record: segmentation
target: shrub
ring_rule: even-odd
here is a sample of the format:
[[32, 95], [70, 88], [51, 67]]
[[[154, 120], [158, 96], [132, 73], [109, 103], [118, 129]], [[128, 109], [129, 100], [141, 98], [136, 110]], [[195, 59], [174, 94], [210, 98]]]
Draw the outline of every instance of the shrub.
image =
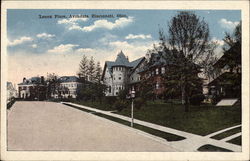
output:
[[117, 97], [115, 96], [106, 96], [105, 99], [105, 103], [109, 104], [113, 104], [115, 101], [116, 103]]
[[205, 98], [206, 97], [202, 94], [198, 94], [191, 96], [190, 100], [190, 104], [193, 105], [200, 105], [201, 103]]
[[127, 102], [122, 100], [118, 100], [114, 103], [113, 107], [119, 111], [121, 111], [125, 108], [127, 107]]
[[146, 103], [145, 99], [138, 97], [140, 98], [135, 98], [134, 102], [135, 106], [133, 106], [137, 109], [139, 109], [146, 104]]

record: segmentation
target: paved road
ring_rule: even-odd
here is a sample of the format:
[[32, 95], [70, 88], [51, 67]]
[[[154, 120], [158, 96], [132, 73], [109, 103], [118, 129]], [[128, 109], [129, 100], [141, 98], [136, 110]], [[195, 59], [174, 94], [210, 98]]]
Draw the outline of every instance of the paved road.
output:
[[159, 142], [132, 129], [110, 121], [58, 103], [48, 102], [27, 102], [16, 102], [10, 110], [8, 110], [8, 150], [57, 150], [70, 151], [74, 150], [83, 151], [151, 151], [176, 151], [176, 150], [163, 143]]

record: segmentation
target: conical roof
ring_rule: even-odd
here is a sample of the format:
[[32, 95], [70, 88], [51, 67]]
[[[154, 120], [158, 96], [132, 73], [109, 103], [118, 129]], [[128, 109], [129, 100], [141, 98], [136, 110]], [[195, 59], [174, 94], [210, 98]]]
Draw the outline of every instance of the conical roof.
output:
[[113, 65], [114, 66], [131, 66], [128, 60], [122, 51], [117, 55], [117, 57]]

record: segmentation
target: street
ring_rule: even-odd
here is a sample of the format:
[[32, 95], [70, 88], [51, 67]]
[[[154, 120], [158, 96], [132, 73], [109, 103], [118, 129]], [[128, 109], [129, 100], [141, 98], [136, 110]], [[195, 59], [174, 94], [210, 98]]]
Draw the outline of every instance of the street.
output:
[[167, 151], [176, 151], [176, 149], [172, 148], [167, 145], [157, 141], [148, 136], [139, 133], [135, 130], [94, 115], [81, 111], [59, 103], [49, 102], [42, 102], [34, 101], [30, 102], [26, 101], [21, 101], [15, 103], [7, 113], [8, 124], [7, 129], [8, 145], [8, 150], [18, 150], [31, 151], [44, 150], [51, 151], [49, 150], [64, 151], [97, 151], [101, 152], [104, 151], [139, 152], [143, 151], [147, 152], [152, 151], [156, 151], [160, 152]]

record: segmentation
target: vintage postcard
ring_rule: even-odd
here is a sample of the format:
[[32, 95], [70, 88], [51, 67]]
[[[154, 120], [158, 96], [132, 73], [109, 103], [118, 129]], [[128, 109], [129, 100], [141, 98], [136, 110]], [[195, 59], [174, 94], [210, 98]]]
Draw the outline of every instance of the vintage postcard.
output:
[[124, 1], [117, 2], [111, 1], [43, 1], [3, 1], [1, 11], [1, 156], [1, 160], [189, 160], [249, 160], [249, 2], [245, 1]]

